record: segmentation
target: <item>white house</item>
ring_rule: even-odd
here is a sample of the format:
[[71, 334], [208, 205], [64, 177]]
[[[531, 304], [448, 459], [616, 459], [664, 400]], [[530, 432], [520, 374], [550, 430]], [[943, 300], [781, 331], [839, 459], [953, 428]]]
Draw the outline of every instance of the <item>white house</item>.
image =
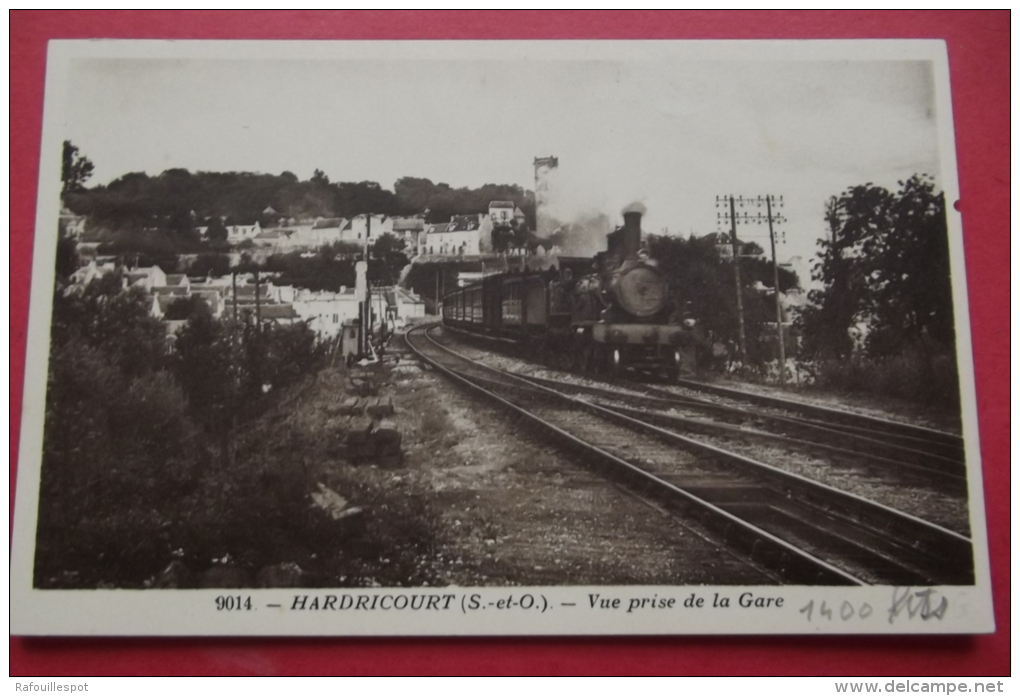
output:
[[425, 228], [424, 219], [420, 216], [413, 216], [411, 217], [401, 217], [393, 218], [392, 229], [392, 233], [404, 242], [405, 248], [408, 252], [412, 254], [416, 253], [420, 246], [419, 239]]
[[67, 209], [62, 207], [59, 216], [59, 226], [69, 238], [80, 239], [84, 232], [85, 228], [86, 216], [76, 215]]
[[399, 285], [385, 291], [386, 300], [393, 313], [396, 325], [404, 326], [411, 322], [425, 318], [425, 304], [417, 295]]
[[365, 244], [366, 238], [370, 245], [381, 235], [393, 232], [393, 225], [394, 219], [388, 216], [380, 214], [372, 214], [370, 230], [366, 214], [361, 214], [354, 217], [347, 221], [341, 229], [340, 234], [341, 241], [359, 244]]
[[285, 286], [275, 289], [281, 301], [290, 303], [298, 317], [306, 322], [311, 329], [322, 339], [328, 340], [337, 336], [341, 329], [345, 320], [357, 320], [359, 316], [359, 303], [353, 288], [341, 287], [339, 292], [318, 292]]
[[250, 239], [252, 240], [263, 231], [258, 221], [252, 225], [235, 225], [227, 226], [227, 239], [229, 243], [234, 244]]
[[489, 216], [495, 226], [509, 226], [514, 219], [515, 209], [514, 203], [510, 201], [491, 201], [489, 205]]
[[158, 266], [151, 267], [141, 267], [130, 270], [126, 275], [126, 282], [128, 287], [143, 287], [147, 292], [151, 292], [154, 288], [167, 286], [167, 274]]
[[190, 288], [190, 281], [186, 274], [166, 274], [165, 285], [173, 287], [179, 286], [180, 287]]
[[421, 248], [421, 253], [431, 255], [462, 256], [476, 256], [485, 251], [491, 250], [492, 222], [488, 215], [455, 215], [449, 223], [439, 223], [428, 226], [425, 231], [425, 241]]
[[98, 279], [115, 270], [115, 265], [112, 263], [99, 263], [93, 258], [87, 265], [80, 268], [70, 275], [70, 280], [73, 284], [80, 285], [86, 285], [94, 280]]
[[419, 237], [419, 254], [424, 255], [434, 255], [442, 253], [440, 243], [451, 223], [434, 223], [426, 226], [423, 233]]
[[492, 201], [489, 205], [489, 216], [494, 226], [509, 226], [515, 222], [519, 225], [525, 223], [526, 217], [523, 211], [511, 201]]
[[337, 218], [319, 218], [309, 227], [307, 233], [298, 236], [304, 238], [312, 247], [319, 247], [341, 241], [342, 237], [341, 230], [346, 226], [347, 222], [346, 218], [339, 217]]

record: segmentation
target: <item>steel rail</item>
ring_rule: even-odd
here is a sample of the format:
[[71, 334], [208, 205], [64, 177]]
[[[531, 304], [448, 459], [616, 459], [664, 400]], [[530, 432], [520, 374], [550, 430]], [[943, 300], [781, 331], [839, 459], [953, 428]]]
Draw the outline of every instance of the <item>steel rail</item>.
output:
[[[890, 445], [898, 444], [904, 448], [918, 450], [952, 461], [964, 462], [964, 442], [962, 437], [956, 434], [894, 420], [847, 411], [782, 397], [758, 394], [738, 389], [723, 387], [693, 380], [672, 380], [672, 385], [739, 401], [749, 402], [810, 416], [818, 420], [804, 422], [805, 426], [810, 424], [872, 439], [879, 437], [887, 438]], [[672, 398], [698, 400], [632, 380], [628, 384], [640, 384], [643, 391]], [[482, 334], [451, 327], [445, 327], [454, 333], [489, 341], [498, 341], [519, 346], [521, 341], [507, 341]], [[599, 375], [599, 379], [606, 379], [607, 375]], [[610, 383], [624, 381], [609, 379]]]
[[[684, 408], [728, 414], [738, 418], [759, 420], [796, 430], [801, 434], [815, 436], [817, 440], [797, 440], [786, 435], [776, 435], [759, 431], [738, 430], [764, 437], [780, 437], [835, 452], [870, 459], [876, 462], [922, 473], [931, 473], [947, 481], [966, 484], [966, 467], [962, 462], [925, 451], [914, 449], [893, 443], [839, 430], [814, 422], [756, 411], [751, 411], [727, 404], [718, 404], [691, 397], [664, 394], [623, 394], [599, 387], [562, 382], [536, 376], [513, 373], [522, 378], [540, 385], [568, 389], [601, 397], [634, 402], [665, 408]], [[705, 422], [686, 418], [692, 426], [699, 426]], [[837, 447], [831, 442], [841, 442], [845, 447]], [[669, 416], [680, 421], [682, 416]]]
[[876, 431], [901, 435], [924, 441], [935, 442], [963, 449], [963, 438], [956, 434], [894, 420], [867, 415], [770, 395], [766, 395], [689, 380], [680, 379], [673, 383], [693, 390], [758, 403], [801, 413], [821, 415]]
[[[972, 559], [971, 541], [964, 536], [894, 509], [739, 455], [680, 435], [615, 410], [579, 399], [529, 381], [525, 378], [481, 363], [435, 341], [427, 332], [433, 327], [427, 327], [424, 336], [437, 348], [487, 372], [522, 385], [529, 385], [601, 416], [653, 434], [675, 445], [734, 465], [758, 478], [764, 478], [790, 495], [809, 501], [819, 510], [830, 512], [847, 521], [875, 530], [878, 534], [895, 539], [904, 552], [915, 551], [921, 555], [915, 561], [944, 577], [947, 562], [952, 569], [963, 558]], [[951, 580], [963, 584], [974, 581], [972, 566], [956, 573]]]
[[[570, 448], [584, 453], [601, 465], [614, 470], [629, 480], [645, 487], [645, 491], [670, 504], [680, 503], [694, 512], [699, 519], [716, 530], [728, 544], [745, 553], [753, 560], [776, 569], [790, 582], [827, 585], [861, 585], [866, 584], [851, 574], [810, 554], [782, 539], [745, 521], [740, 518], [617, 456], [585, 441], [510, 401], [427, 355], [409, 338], [416, 330], [426, 332], [435, 325], [422, 325], [407, 332], [407, 344], [420, 359], [470, 391], [494, 401], [504, 409], [528, 421]], [[443, 350], [448, 350], [443, 346], [435, 344]]]

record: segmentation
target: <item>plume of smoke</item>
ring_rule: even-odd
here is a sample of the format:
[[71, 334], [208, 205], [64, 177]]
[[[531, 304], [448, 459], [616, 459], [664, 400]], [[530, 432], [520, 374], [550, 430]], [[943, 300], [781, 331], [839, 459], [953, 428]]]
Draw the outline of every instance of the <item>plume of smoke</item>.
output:
[[634, 201], [623, 208], [620, 214], [625, 215], [629, 213], [637, 213], [643, 216], [647, 213], [647, 209], [643, 203], [639, 201]]
[[562, 256], [593, 256], [606, 248], [606, 235], [612, 231], [612, 223], [609, 217], [603, 213], [596, 212], [580, 213], [572, 221], [562, 224], [547, 237]]
[[[593, 167], [574, 167], [567, 165], [551, 170], [545, 175], [537, 213], [537, 237], [550, 241], [555, 251], [564, 256], [591, 256], [606, 249], [606, 235], [612, 231], [617, 221], [615, 211], [619, 210], [624, 202], [633, 198], [621, 199], [621, 194], [630, 195], [623, 182], [614, 185], [612, 175]], [[644, 214], [644, 206], [635, 200], [620, 213], [633, 209]], [[610, 184], [617, 190], [607, 191]]]

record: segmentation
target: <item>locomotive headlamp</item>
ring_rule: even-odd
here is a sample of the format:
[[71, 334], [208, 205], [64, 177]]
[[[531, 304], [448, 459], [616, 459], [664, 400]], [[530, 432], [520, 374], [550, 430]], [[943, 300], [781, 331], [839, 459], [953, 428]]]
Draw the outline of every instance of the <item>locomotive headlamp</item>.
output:
[[696, 319], [690, 318], [688, 318], [683, 320], [683, 326], [687, 328], [692, 328], [696, 323]]

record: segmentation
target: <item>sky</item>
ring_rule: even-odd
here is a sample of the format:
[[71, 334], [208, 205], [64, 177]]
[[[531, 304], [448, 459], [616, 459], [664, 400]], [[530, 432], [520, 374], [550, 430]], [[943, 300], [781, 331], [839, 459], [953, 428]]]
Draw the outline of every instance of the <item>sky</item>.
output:
[[[785, 216], [778, 258], [813, 257], [817, 238], [825, 234], [824, 203], [850, 186], [870, 182], [892, 189], [913, 173], [939, 174], [933, 70], [929, 61], [878, 60], [868, 61], [618, 59], [609, 51], [597, 59], [476, 58], [430, 60], [360, 59], [137, 59], [85, 58], [72, 61], [68, 73], [69, 97], [63, 137], [72, 140], [96, 166], [90, 185], [107, 183], [131, 171], [156, 175], [164, 170], [292, 172], [305, 180], [318, 167], [334, 181], [375, 180], [390, 190], [400, 176], [424, 177], [456, 187], [508, 182], [534, 188], [533, 157], [555, 155], [561, 163], [555, 179], [557, 205], [577, 213], [605, 212], [618, 221], [621, 208], [637, 200], [646, 206], [645, 233], [705, 234], [724, 229], [717, 223], [716, 195], [783, 195]], [[760, 226], [737, 232], [768, 249], [767, 235]]]

